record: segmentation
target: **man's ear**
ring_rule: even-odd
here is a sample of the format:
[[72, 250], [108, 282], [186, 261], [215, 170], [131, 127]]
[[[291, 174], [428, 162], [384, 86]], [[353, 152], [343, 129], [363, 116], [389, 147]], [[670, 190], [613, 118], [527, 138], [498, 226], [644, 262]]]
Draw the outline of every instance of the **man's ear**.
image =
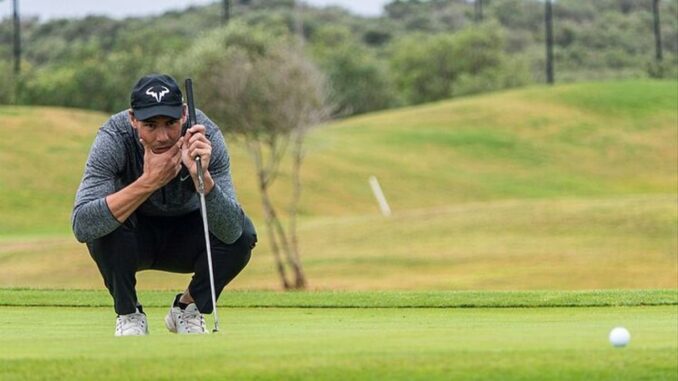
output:
[[182, 125], [186, 123], [188, 115], [188, 109], [186, 104], [183, 104], [182, 110], [181, 123]]
[[132, 110], [133, 109], [128, 109], [128, 116], [130, 123], [133, 127], [133, 128], [137, 129], [137, 125], [138, 121], [135, 116]]

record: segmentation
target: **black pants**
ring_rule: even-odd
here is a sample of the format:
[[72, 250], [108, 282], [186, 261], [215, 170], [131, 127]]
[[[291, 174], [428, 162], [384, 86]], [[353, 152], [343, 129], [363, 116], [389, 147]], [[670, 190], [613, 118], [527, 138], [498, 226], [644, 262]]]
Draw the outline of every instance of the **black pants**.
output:
[[[194, 273], [188, 289], [201, 313], [209, 313], [213, 311], [204, 233], [200, 211], [185, 215], [174, 217], [150, 217], [135, 213], [122, 225], [112, 233], [88, 243], [89, 252], [96, 263], [107, 287], [114, 300], [116, 314], [122, 315], [135, 312], [138, 302], [135, 288], [137, 271], [151, 269], [180, 273]], [[236, 277], [247, 264], [257, 240], [255, 229], [250, 220], [246, 216], [242, 235], [232, 244], [225, 244], [210, 233], [210, 238], [217, 298], [225, 286]]]

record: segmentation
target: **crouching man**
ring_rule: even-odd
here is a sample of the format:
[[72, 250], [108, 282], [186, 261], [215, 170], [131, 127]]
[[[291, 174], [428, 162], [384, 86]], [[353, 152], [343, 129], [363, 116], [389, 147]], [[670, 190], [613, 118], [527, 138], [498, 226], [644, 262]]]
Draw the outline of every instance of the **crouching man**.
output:
[[207, 213], [217, 298], [226, 285], [234, 279], [247, 264], [257, 240], [254, 226], [238, 204], [231, 177], [229, 155], [219, 128], [201, 112], [197, 112], [197, 123], [182, 136], [182, 127], [187, 121], [187, 107], [183, 102], [182, 93], [175, 80], [169, 76], [153, 74], [140, 78], [131, 92], [131, 108], [114, 115], [100, 128], [91, 148], [76, 198], [72, 216], [73, 231], [78, 241], [86, 243], [91, 256], [94, 260], [113, 299], [116, 316], [115, 336], [146, 335], [149, 331], [146, 316], [136, 294], [136, 272], [149, 269], [194, 274], [184, 293], [177, 294], [165, 319], [165, 326], [174, 333], [207, 333], [204, 315], [213, 311], [205, 239], [197, 190], [198, 178], [194, 158], [199, 155], [203, 164]]

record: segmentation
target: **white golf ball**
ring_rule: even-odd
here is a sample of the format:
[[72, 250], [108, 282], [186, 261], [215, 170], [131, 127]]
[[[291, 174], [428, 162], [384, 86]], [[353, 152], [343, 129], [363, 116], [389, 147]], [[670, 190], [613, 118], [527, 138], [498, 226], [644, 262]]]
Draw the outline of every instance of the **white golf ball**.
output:
[[629, 343], [630, 339], [630, 334], [628, 330], [623, 327], [617, 327], [612, 329], [609, 335], [609, 340], [611, 344], [615, 347], [624, 347]]

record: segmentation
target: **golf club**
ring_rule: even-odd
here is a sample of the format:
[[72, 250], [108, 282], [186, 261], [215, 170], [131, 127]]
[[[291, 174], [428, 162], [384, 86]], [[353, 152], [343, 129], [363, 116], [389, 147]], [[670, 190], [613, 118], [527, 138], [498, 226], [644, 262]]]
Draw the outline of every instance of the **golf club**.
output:
[[[203, 170], [200, 156], [196, 156], [195, 160], [197, 168], [198, 180], [198, 190], [200, 201], [206, 248], [210, 282], [211, 294], [214, 317], [214, 325], [213, 332], [219, 332], [218, 319], [215, 288], [214, 283], [214, 275], [213, 270], [211, 249], [209, 237], [208, 222], [207, 218], [205, 197], [204, 178]], [[188, 124], [190, 128], [197, 123], [196, 116], [192, 85], [192, 81], [189, 77], [185, 82], [188, 110], [189, 123]]]

